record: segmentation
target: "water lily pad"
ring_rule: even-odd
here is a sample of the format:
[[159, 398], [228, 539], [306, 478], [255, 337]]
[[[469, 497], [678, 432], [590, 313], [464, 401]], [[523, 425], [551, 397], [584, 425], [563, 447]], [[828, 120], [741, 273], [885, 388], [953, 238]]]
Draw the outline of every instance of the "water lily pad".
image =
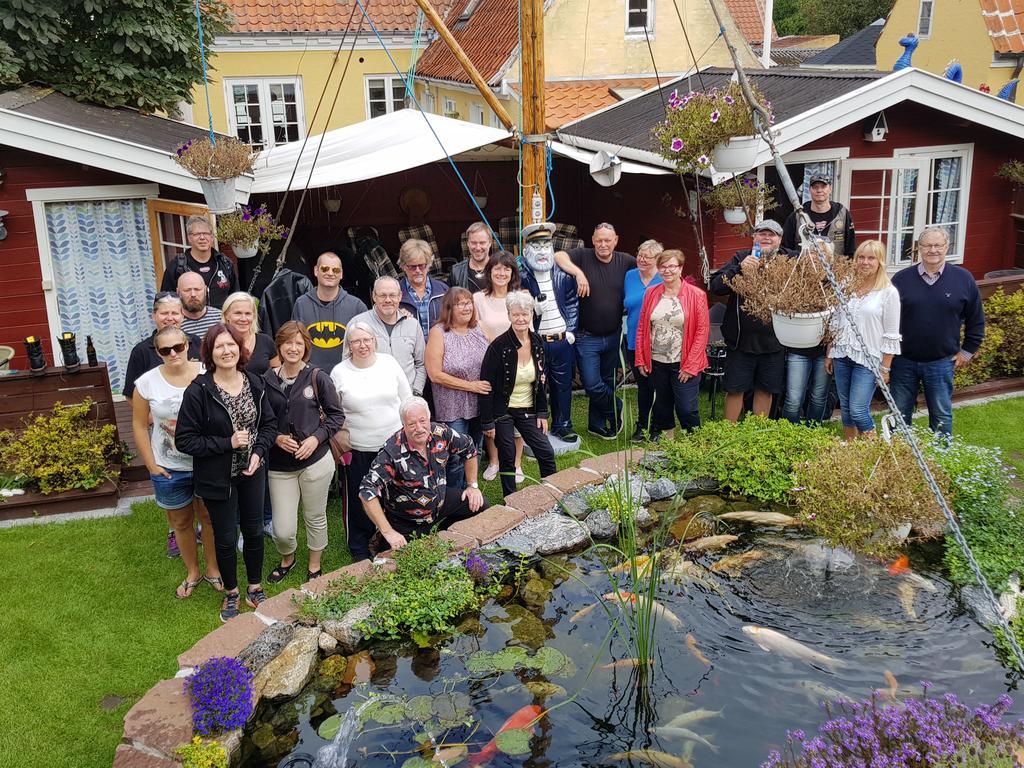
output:
[[432, 757], [432, 765], [441, 765], [454, 766], [461, 762], [468, 755], [468, 748], [464, 745], [456, 745], [447, 747], [441, 747], [436, 751]]
[[329, 740], [333, 739], [340, 729], [342, 719], [340, 715], [336, 714], [324, 720], [320, 725], [317, 730], [318, 735], [325, 740]]
[[[470, 715], [472, 708], [472, 704], [468, 695], [460, 692], [440, 694], [432, 698], [431, 710], [443, 724], [449, 723], [458, 724]], [[451, 724], [446, 727], [453, 727]]]
[[561, 651], [552, 647], [546, 646], [539, 649], [534, 656], [532, 666], [546, 676], [572, 676], [575, 672], [575, 666], [570, 658]]
[[495, 743], [498, 749], [502, 752], [509, 755], [515, 755], [528, 754], [530, 751], [529, 742], [531, 735], [530, 731], [523, 729], [508, 729], [497, 734], [495, 738]]
[[492, 668], [498, 671], [512, 671], [516, 666], [525, 664], [528, 657], [526, 651], [520, 647], [509, 647], [497, 652], [492, 655], [491, 662]]
[[382, 725], [392, 725], [401, 722], [405, 719], [405, 707], [403, 703], [386, 704], [376, 709], [371, 718], [374, 721]]
[[526, 683], [525, 686], [530, 693], [536, 696], [546, 697], [551, 696], [564, 696], [567, 692], [562, 686], [552, 683], [544, 681], [532, 681]]
[[474, 674], [489, 673], [495, 670], [491, 658], [493, 654], [489, 651], [485, 650], [480, 650], [470, 655], [466, 662], [466, 667], [469, 672]]
[[435, 764], [434, 764], [422, 757], [417, 755], [409, 758], [402, 764], [402, 768], [434, 768]]
[[418, 722], [424, 722], [428, 720], [432, 717], [432, 697], [425, 695], [419, 695], [409, 700], [405, 706], [405, 714], [408, 719]]

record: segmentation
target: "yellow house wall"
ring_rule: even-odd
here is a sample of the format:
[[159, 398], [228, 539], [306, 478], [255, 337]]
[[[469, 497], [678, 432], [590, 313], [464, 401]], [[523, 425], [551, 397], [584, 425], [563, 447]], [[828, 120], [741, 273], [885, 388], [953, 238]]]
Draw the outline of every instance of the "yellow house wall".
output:
[[[444, 114], [444, 99], [448, 98], [455, 101], [457, 111], [461, 120], [472, 121], [471, 104], [482, 105], [484, 109], [484, 125], [491, 125], [491, 110], [482, 97], [478, 92], [449, 87], [442, 84], [433, 82], [427, 83], [420, 81], [417, 93], [422, 107], [427, 108], [424, 102], [424, 92], [428, 89], [434, 100], [434, 112], [438, 114]], [[507, 97], [499, 97], [500, 102], [512, 118], [518, 123], [520, 115], [520, 106], [517, 100]]]
[[[599, 77], [629, 74], [653, 73], [656, 67], [662, 73], [683, 72], [693, 66], [677, 16], [669, 0], [654, 0], [654, 27], [650, 41], [654, 56], [654, 64], [644, 35], [626, 37], [626, 0], [557, 0], [545, 15], [544, 65], [546, 78]], [[701, 56], [718, 34], [718, 26], [708, 3], [683, 3], [683, 16], [690, 39], [701, 66], [731, 66], [731, 60], [723, 40], [719, 39], [705, 55]], [[738, 49], [744, 66], [758, 66], [755, 56], [730, 17], [725, 30]], [[510, 80], [519, 80], [519, 63], [517, 59], [507, 75]]]
[[[939, 0], [933, 3], [932, 29], [929, 38], [920, 40], [911, 60], [913, 67], [941, 75], [952, 58], [958, 58], [964, 71], [963, 84], [975, 89], [982, 83], [987, 83], [994, 94], [1012, 78], [1013, 66], [992, 67], [993, 50], [977, 0]], [[876, 68], [889, 72], [904, 50], [897, 42], [909, 32], [918, 30], [920, 0], [896, 0], [876, 47]], [[1018, 87], [1017, 103], [1023, 103], [1024, 87]]]
[[[334, 72], [315, 125], [310, 124], [331, 69], [336, 51], [277, 51], [217, 52], [211, 58], [209, 93], [215, 131], [227, 132], [229, 128], [227, 118], [227, 97], [224, 84], [224, 78], [247, 77], [301, 77], [306, 132], [313, 134], [363, 121], [367, 118], [364, 79], [366, 75], [396, 75], [394, 68], [383, 50], [356, 50], [343, 81], [341, 76], [348, 53], [346, 49]], [[207, 103], [204, 88], [200, 84], [193, 92], [193, 123], [205, 126], [207, 122]], [[408, 68], [411, 49], [392, 48], [391, 52], [400, 67]], [[328, 118], [328, 111], [340, 81], [341, 88], [337, 103]]]

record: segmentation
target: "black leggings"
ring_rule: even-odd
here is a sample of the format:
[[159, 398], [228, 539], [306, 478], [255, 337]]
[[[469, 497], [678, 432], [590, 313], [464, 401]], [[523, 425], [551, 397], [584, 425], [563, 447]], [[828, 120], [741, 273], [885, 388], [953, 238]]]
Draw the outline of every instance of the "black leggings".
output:
[[226, 592], [237, 589], [237, 530], [240, 525], [243, 538], [243, 556], [248, 584], [260, 584], [262, 577], [264, 545], [263, 525], [262, 521], [266, 486], [266, 470], [262, 465], [254, 475], [235, 478], [229, 483], [229, 494], [227, 499], [204, 498], [212, 522], [215, 541], [216, 558]]
[[358, 492], [360, 484], [370, 468], [378, 453], [352, 449], [350, 463], [345, 467], [347, 500], [344, 520], [347, 545], [354, 562], [370, 558], [370, 541], [376, 531], [376, 527], [366, 514]]
[[521, 408], [509, 408], [506, 416], [499, 418], [495, 425], [495, 441], [499, 458], [499, 469], [503, 495], [507, 496], [515, 491], [515, 446], [514, 431], [518, 430], [524, 441], [531, 449], [539, 465], [541, 478], [557, 472], [554, 453], [547, 436], [538, 426], [536, 414]]

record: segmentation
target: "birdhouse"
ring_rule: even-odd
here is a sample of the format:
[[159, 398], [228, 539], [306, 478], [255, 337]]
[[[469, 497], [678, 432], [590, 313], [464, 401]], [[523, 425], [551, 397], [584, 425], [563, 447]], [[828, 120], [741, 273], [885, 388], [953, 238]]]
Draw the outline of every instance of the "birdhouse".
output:
[[869, 121], [865, 126], [864, 141], [875, 143], [885, 141], [888, 130], [887, 122], [883, 111], [878, 113], [873, 123]]

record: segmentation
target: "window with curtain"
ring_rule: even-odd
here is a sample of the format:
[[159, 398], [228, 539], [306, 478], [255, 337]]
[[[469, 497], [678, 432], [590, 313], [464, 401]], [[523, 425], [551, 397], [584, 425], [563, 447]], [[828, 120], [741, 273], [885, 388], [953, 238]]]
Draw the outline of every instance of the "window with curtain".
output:
[[897, 155], [904, 156], [925, 157], [930, 161], [927, 179], [922, 180], [922, 190], [926, 207], [926, 226], [941, 227], [947, 231], [950, 241], [947, 261], [961, 261], [964, 254], [973, 146], [969, 145], [937, 147], [918, 151], [910, 150], [897, 151]]

